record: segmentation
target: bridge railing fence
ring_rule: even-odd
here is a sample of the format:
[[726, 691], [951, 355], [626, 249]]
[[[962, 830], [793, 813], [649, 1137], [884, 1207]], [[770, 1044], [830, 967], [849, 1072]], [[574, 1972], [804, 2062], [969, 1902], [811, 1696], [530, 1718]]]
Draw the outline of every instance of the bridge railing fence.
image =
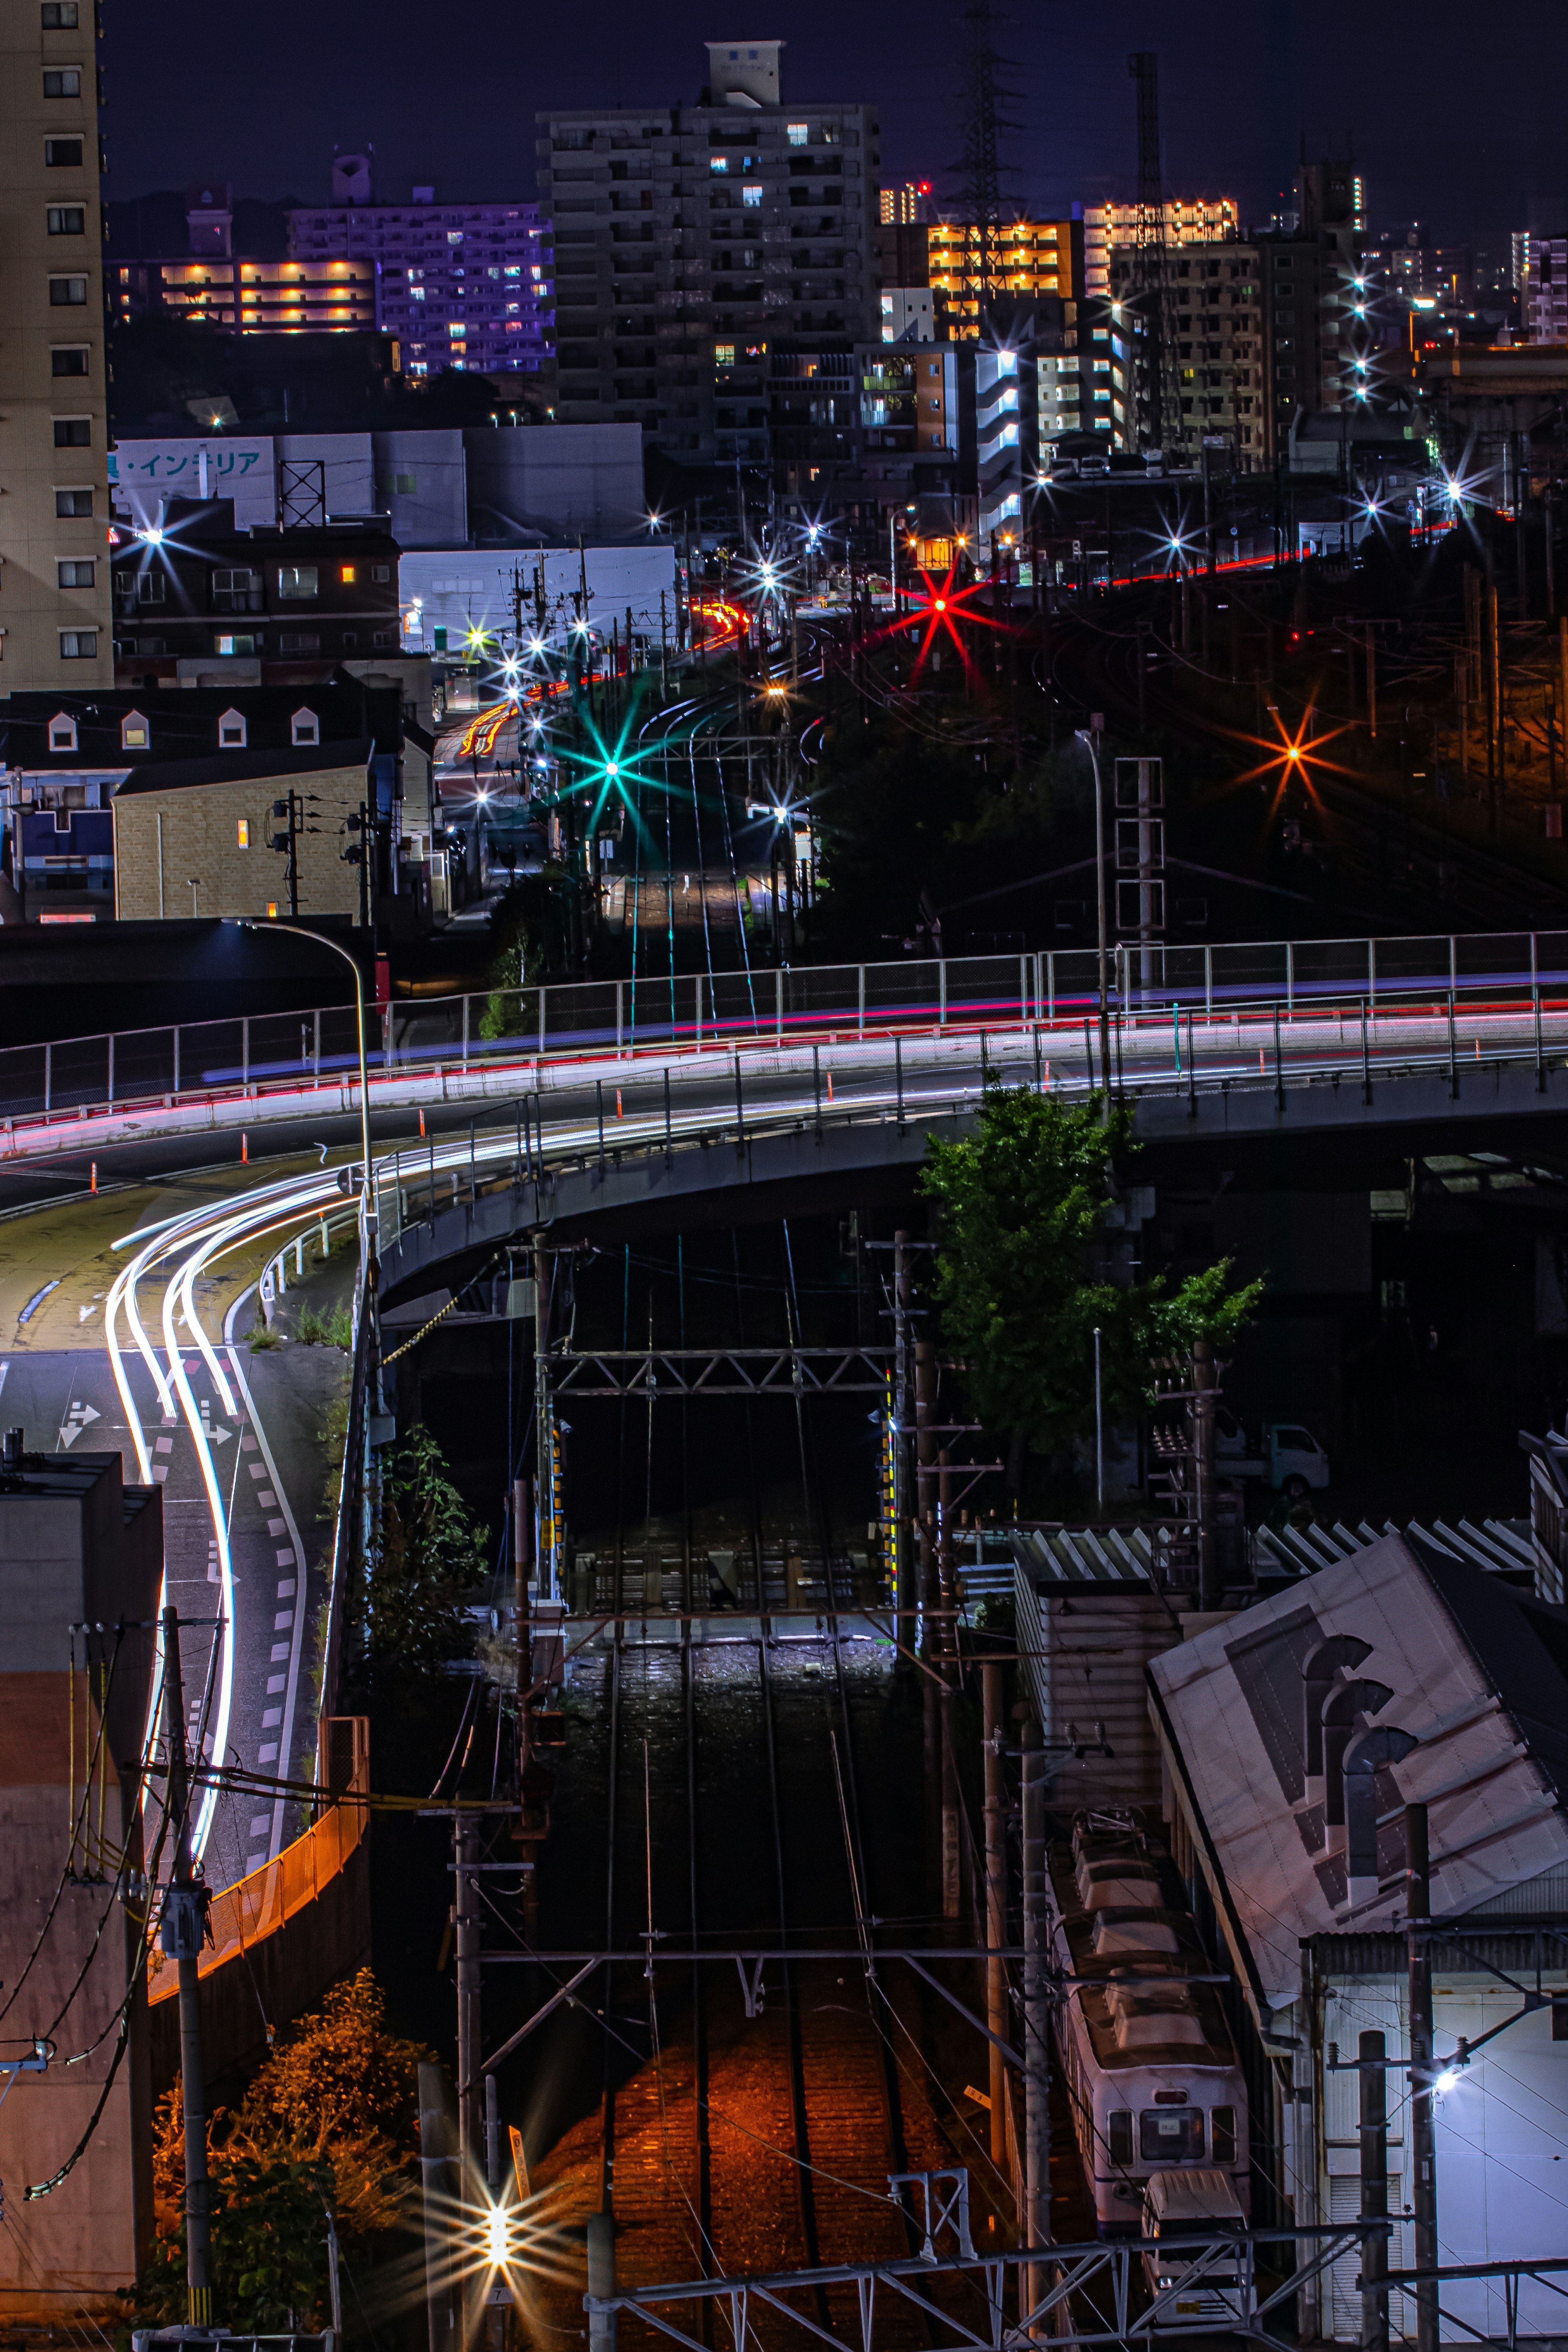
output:
[[[398, 1001], [373, 1013], [366, 1054], [376, 1073], [644, 1052], [851, 1041], [892, 1033], [1079, 1024], [1098, 1010], [1099, 957], [1093, 948], [1008, 955], [919, 959], [568, 983]], [[1172, 1006], [1205, 1021], [1275, 1009], [1286, 1022], [1365, 1005], [1373, 1017], [1405, 1007], [1535, 1002], [1548, 992], [1568, 999], [1568, 931], [1199, 944], [1118, 940], [1107, 960], [1109, 1002], [1126, 1022], [1170, 1018]], [[352, 1005], [124, 1030], [46, 1043], [0, 1046], [0, 1122], [325, 1084], [352, 1085], [358, 1070], [355, 1021]]]

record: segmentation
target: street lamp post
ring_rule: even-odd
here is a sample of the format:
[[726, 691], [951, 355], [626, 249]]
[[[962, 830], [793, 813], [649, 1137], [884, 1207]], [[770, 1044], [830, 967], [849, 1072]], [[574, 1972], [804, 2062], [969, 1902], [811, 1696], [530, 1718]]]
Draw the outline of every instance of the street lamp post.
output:
[[1098, 730], [1076, 730], [1089, 754], [1094, 780], [1098, 947], [1098, 997], [1101, 1087], [1109, 1099], [1110, 1085], [1110, 1026], [1108, 971], [1108, 930], [1102, 787], [1096, 737]]
[[378, 1221], [372, 1177], [368, 1110], [368, 1084], [363, 972], [358, 960], [338, 941], [307, 927], [270, 919], [265, 920], [239, 919], [237, 928], [260, 934], [288, 932], [311, 940], [330, 949], [348, 963], [354, 975], [362, 1138], [362, 1258], [366, 1293], [375, 1289], [378, 1272]]

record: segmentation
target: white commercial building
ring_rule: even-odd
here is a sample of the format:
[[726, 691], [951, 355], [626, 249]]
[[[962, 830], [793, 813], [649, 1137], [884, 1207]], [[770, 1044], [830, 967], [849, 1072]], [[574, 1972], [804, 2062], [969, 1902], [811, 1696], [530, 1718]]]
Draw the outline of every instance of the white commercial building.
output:
[[651, 649], [677, 647], [676, 550], [667, 541], [638, 545], [563, 550], [455, 548], [404, 553], [398, 566], [404, 651], [459, 654], [481, 642], [513, 643], [520, 606], [524, 644], [542, 621], [545, 641], [560, 645], [582, 613], [585, 583], [588, 625], [603, 644], [614, 634], [624, 643], [629, 621], [633, 636]]
[[[1381, 2032], [1386, 2053], [1388, 2210], [1398, 2219], [1419, 2206], [1410, 2119], [1406, 1806], [1426, 1808], [1432, 1929], [1417, 1937], [1430, 1958], [1437, 2075], [1433, 2099], [1437, 2251], [1441, 2266], [1505, 2265], [1561, 2254], [1568, 2180], [1568, 1619], [1521, 1583], [1514, 1566], [1476, 1566], [1476, 1548], [1441, 1528], [1379, 1538], [1249, 1610], [1228, 1614], [1151, 1662], [1148, 1675], [1173, 1851], [1235, 1983], [1230, 2009], [1250, 2065], [1255, 2219], [1310, 2226], [1353, 2220], [1363, 2209], [1356, 2063], [1363, 2032]], [[1355, 2343], [1363, 2326], [1356, 2258], [1345, 2256], [1303, 2294], [1300, 2337]], [[1508, 2279], [1493, 2275], [1444, 2283], [1443, 2340], [1510, 2337]], [[1562, 2300], [1545, 2282], [1518, 2282], [1517, 2333], [1560, 2337]], [[1389, 2267], [1409, 2268], [1417, 2255], [1412, 2221], [1397, 2221]], [[1414, 2335], [1414, 2305], [1396, 2291], [1389, 2317], [1394, 2340]]]
[[330, 518], [386, 517], [396, 543], [404, 549], [447, 548], [476, 541], [516, 546], [628, 539], [646, 524], [641, 433], [636, 425], [608, 423], [514, 427], [419, 428], [383, 432], [268, 435], [226, 434], [121, 440], [108, 457], [112, 513], [142, 530], [155, 524], [169, 499], [234, 499], [238, 528], [320, 524]]

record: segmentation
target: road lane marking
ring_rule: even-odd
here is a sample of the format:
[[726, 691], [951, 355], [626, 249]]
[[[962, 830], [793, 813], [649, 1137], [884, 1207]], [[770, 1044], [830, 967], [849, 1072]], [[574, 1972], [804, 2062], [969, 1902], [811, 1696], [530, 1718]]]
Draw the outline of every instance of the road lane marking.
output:
[[[253, 1472], [260, 1468], [278, 1501], [292, 1547], [276, 1554], [277, 1566], [294, 1569], [294, 1576], [287, 1580], [289, 1597], [303, 1585], [307, 1571], [304, 1548], [284, 1482], [279, 1476], [270, 1444], [233, 1337], [234, 1318], [247, 1292], [231, 1304], [225, 1319], [224, 1339], [238, 1398], [262, 1460], [248, 1465]], [[275, 1618], [274, 1632], [289, 1631], [289, 1666], [281, 1727], [284, 1741], [291, 1750], [294, 1739], [304, 1628], [304, 1612], [290, 1610]], [[282, 1844], [285, 1802], [280, 1797], [274, 1804], [268, 1850], [274, 1857]], [[258, 1760], [265, 1763], [277, 1761], [280, 1742], [261, 1747]], [[278, 1597], [285, 1597], [280, 1579]]]

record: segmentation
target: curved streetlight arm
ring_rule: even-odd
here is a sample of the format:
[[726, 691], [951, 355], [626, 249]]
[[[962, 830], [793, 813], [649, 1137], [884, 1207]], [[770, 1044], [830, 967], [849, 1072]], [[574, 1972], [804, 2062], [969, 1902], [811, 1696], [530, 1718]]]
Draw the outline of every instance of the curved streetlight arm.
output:
[[362, 1205], [366, 1288], [374, 1288], [377, 1266], [377, 1218], [372, 1173], [368, 1109], [368, 1085], [363, 971], [358, 959], [337, 940], [303, 926], [271, 919], [237, 919], [237, 929], [260, 934], [287, 932], [309, 939], [330, 949], [348, 963], [354, 975], [362, 1138]]

